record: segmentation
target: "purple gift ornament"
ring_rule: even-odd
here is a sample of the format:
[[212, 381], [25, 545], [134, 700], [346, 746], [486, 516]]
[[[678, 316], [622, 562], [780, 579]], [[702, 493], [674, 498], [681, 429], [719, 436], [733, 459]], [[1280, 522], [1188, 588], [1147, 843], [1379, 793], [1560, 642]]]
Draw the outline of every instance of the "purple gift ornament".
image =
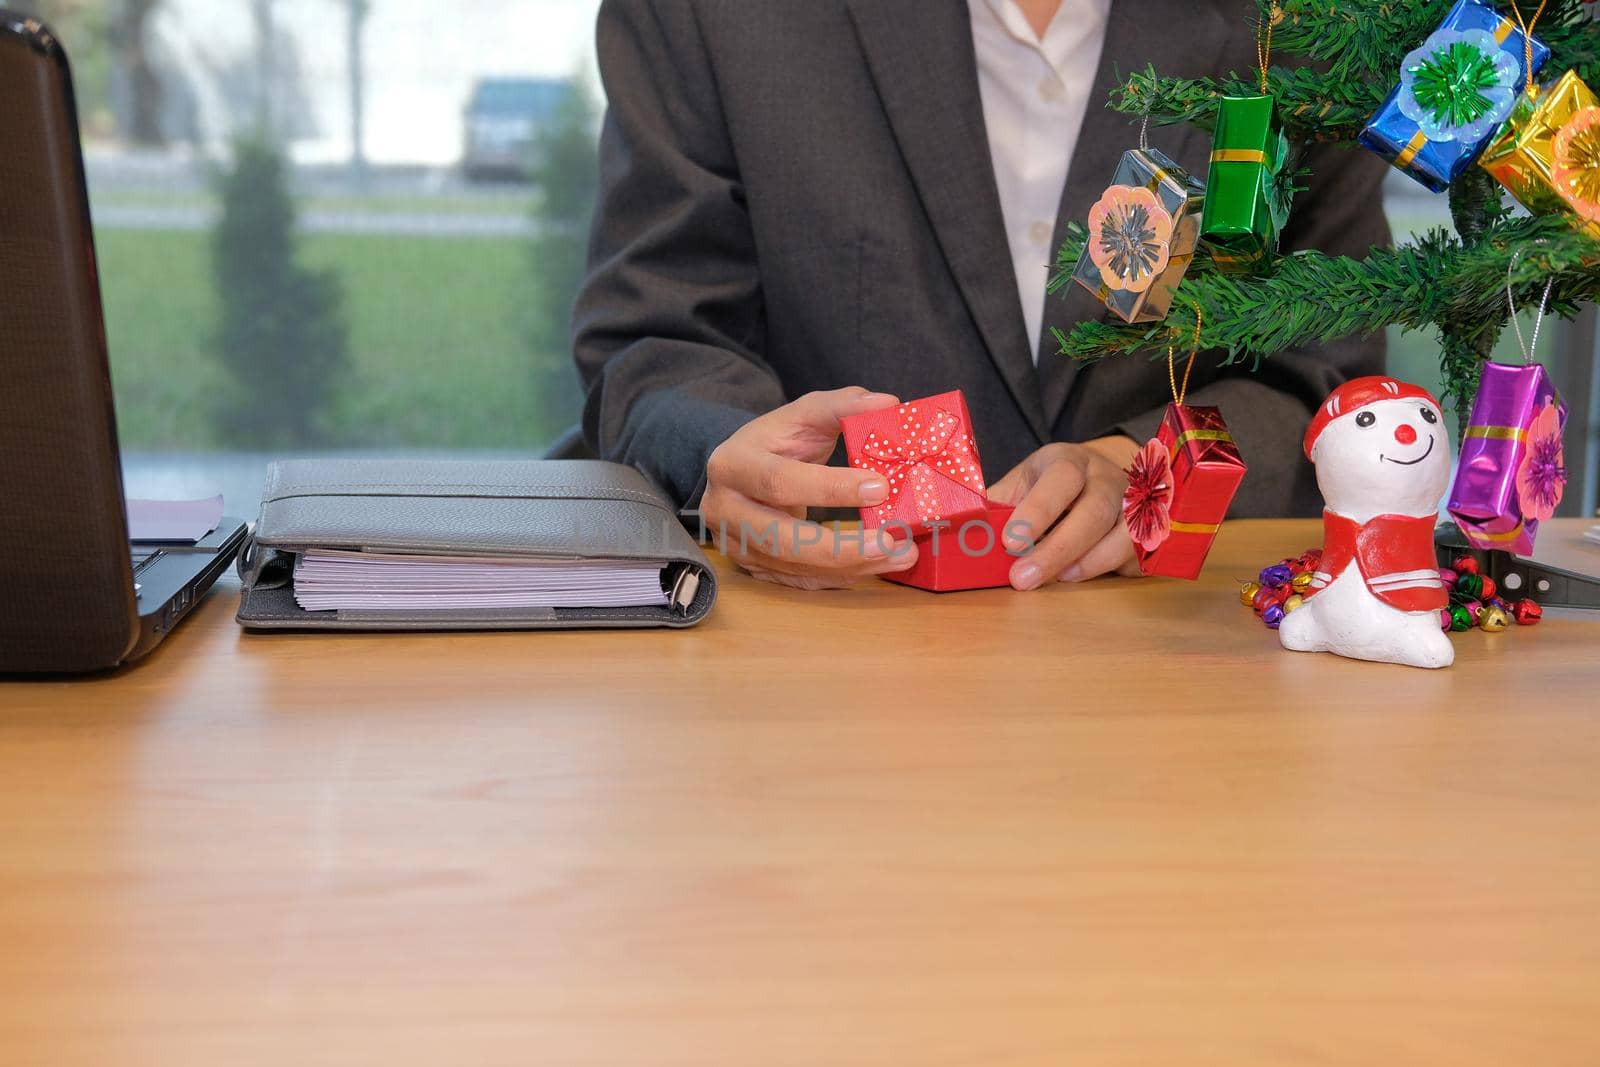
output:
[[1569, 412], [1540, 364], [1511, 365], [1490, 363], [1485, 365], [1467, 429], [1464, 433], [1459, 465], [1448, 500], [1448, 509], [1474, 547], [1485, 550], [1497, 549], [1527, 556], [1533, 552], [1540, 517], [1548, 517], [1560, 495], [1566, 475], [1561, 464], [1560, 439]]

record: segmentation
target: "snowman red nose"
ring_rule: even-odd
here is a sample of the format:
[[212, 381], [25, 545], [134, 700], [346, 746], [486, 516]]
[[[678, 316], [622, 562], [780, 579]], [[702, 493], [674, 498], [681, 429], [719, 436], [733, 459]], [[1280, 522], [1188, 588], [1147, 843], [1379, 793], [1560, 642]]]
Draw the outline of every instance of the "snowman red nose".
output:
[[1394, 435], [1397, 442], [1403, 445], [1409, 445], [1415, 443], [1417, 439], [1417, 432], [1411, 425], [1402, 423], [1394, 430]]

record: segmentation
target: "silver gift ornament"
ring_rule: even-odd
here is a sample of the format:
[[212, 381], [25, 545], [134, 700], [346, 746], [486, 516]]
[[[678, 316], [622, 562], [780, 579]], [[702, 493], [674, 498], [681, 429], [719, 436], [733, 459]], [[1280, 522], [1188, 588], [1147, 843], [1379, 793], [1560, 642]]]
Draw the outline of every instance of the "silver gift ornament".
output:
[[1074, 271], [1074, 279], [1127, 323], [1158, 322], [1167, 316], [1175, 293], [1192, 259], [1197, 243], [1205, 195], [1204, 185], [1155, 148], [1141, 148], [1124, 152], [1111, 185], [1090, 211], [1087, 243]]

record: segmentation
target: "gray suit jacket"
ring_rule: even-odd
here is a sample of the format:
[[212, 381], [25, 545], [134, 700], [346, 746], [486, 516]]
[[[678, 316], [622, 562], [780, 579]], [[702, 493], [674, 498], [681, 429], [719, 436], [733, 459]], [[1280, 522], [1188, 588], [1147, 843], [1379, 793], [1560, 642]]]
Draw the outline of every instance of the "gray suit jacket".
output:
[[[966, 0], [605, 0], [598, 21], [599, 60], [610, 103], [602, 139], [602, 189], [591, 243], [591, 270], [574, 311], [575, 354], [588, 391], [585, 436], [601, 455], [637, 466], [684, 505], [697, 502], [709, 453], [745, 421], [808, 391], [854, 384], [911, 398], [954, 389], [966, 392], [987, 477], [994, 480], [1040, 445], [1123, 432], [1141, 441], [1152, 435], [1170, 395], [1165, 362], [1125, 357], [1082, 366], [1056, 355], [1047, 330], [1106, 313], [1079, 287], [1048, 301], [1039, 369], [1034, 366], [1010, 260], [982, 111]], [[1190, 76], [1254, 68], [1253, 5], [1239, 0], [1114, 0], [1094, 91], [1061, 202], [1056, 240], [1099, 199], [1122, 152], [1137, 143], [1136, 124], [1102, 106], [1120, 74], [1152, 64], [1164, 74]], [[1299, 442], [1313, 409], [1339, 381], [1383, 368], [1382, 340], [1357, 340], [1273, 357], [1255, 373], [1201, 356], [1188, 402], [1221, 406], [1251, 470], [1232, 509], [1235, 515], [1316, 514], [1321, 503]], [[1298, 196], [1284, 245], [1359, 256], [1389, 238], [1381, 204], [1382, 161], [1358, 150], [1326, 146], [1309, 152], [1310, 190]], [[1152, 131], [1151, 143], [1203, 178], [1210, 149], [1208, 133], [1176, 126]]]

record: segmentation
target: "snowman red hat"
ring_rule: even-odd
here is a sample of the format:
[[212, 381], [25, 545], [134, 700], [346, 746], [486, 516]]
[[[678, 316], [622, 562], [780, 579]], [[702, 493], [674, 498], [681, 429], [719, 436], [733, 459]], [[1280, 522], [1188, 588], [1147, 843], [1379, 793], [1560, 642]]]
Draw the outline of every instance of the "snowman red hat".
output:
[[1382, 375], [1352, 379], [1334, 390], [1318, 409], [1309, 426], [1304, 439], [1304, 451], [1307, 458], [1311, 458], [1316, 441], [1326, 427], [1335, 419], [1380, 401], [1400, 399], [1418, 399], [1427, 401], [1438, 409], [1439, 403], [1427, 389]]

